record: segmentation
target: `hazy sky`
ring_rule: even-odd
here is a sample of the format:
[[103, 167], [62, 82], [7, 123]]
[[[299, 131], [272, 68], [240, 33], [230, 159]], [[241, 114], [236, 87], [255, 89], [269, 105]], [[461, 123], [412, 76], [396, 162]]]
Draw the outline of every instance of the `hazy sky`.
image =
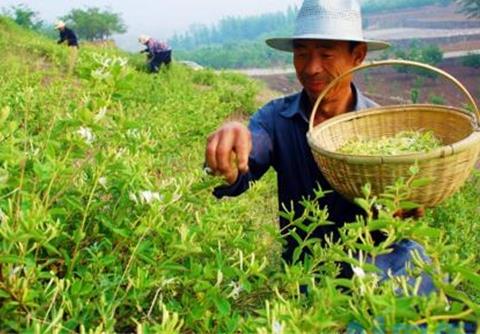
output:
[[121, 15], [128, 27], [128, 32], [123, 36], [116, 37], [117, 42], [121, 47], [131, 49], [137, 48], [141, 49], [140, 45], [135, 44], [137, 35], [144, 33], [160, 39], [166, 39], [176, 32], [181, 33], [187, 30], [190, 25], [195, 23], [208, 24], [213, 24], [223, 17], [228, 16], [246, 16], [286, 10], [288, 6], [301, 5], [302, 0], [177, 0], [160, 0], [156, 1], [150, 0], [71, 0], [67, 1], [51, 0], [0, 0], [0, 8], [10, 7], [12, 5], [24, 4], [38, 12], [40, 17], [46, 21], [53, 22], [60, 16], [64, 15], [73, 8], [98, 7], [103, 8], [109, 8]]

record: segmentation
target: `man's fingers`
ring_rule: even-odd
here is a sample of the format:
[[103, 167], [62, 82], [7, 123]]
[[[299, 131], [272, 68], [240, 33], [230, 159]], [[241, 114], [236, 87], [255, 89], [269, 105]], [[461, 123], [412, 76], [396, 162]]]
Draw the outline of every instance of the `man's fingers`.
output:
[[250, 153], [252, 148], [252, 144], [251, 135], [249, 131], [240, 131], [236, 138], [234, 145], [234, 150], [236, 154], [236, 157], [239, 171], [242, 173], [246, 173], [248, 170], [248, 162]]
[[243, 124], [233, 122], [225, 125], [207, 138], [207, 145], [205, 153], [205, 160], [212, 173], [216, 175], [220, 175], [224, 176], [227, 182], [231, 184], [236, 181], [239, 171], [243, 173], [248, 171], [248, 158], [252, 147], [252, 143], [250, 131]]
[[215, 134], [210, 135], [207, 140], [207, 145], [205, 153], [205, 160], [212, 173], [215, 174], [217, 170], [216, 152], [218, 144], [219, 138], [219, 137], [217, 133], [213, 133]]
[[216, 150], [216, 168], [222, 175], [227, 176], [231, 173], [233, 168], [232, 163], [232, 156], [235, 132], [233, 131], [221, 131], [219, 135], [219, 139], [218, 144]]

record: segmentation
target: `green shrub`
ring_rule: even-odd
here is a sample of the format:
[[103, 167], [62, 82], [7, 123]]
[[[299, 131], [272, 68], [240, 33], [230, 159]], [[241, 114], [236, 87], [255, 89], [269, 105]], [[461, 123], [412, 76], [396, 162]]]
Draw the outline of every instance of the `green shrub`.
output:
[[480, 68], [480, 54], [468, 54], [468, 55], [462, 58], [462, 63], [464, 66], [476, 68]]
[[[475, 320], [479, 318], [478, 174], [455, 196], [417, 221], [396, 219], [391, 215], [395, 210], [413, 206], [404, 199], [410, 188], [420, 183], [412, 178], [398, 181], [383, 198], [373, 198], [367, 186], [363, 199], [356, 200], [367, 215], [341, 229], [341, 241], [322, 249], [316, 241], [301, 242], [300, 248], [312, 250], [305, 262], [286, 265], [280, 259], [282, 236], [277, 224], [276, 176], [270, 172], [240, 198], [218, 201], [211, 194], [212, 188], [223, 181], [202, 174], [205, 138], [227, 117], [240, 108], [249, 113], [254, 109], [256, 85], [244, 77], [228, 73], [195, 72], [175, 64], [153, 76], [135, 69], [129, 55], [116, 50], [82, 47], [76, 70], [70, 77], [64, 74], [65, 49], [0, 19], [0, 233], [0, 332], [88, 332], [231, 333], [320, 333], [343, 332], [355, 326], [369, 332], [392, 332], [401, 323], [415, 331], [423, 323], [433, 332], [443, 326], [443, 319]], [[410, 274], [416, 279], [422, 270], [432, 274], [439, 291], [429, 296], [418, 296], [403, 276], [380, 284], [375, 268], [353, 254], [368, 254], [375, 256], [388, 250], [390, 244], [406, 238], [422, 243], [432, 260], [430, 264], [415, 258]], [[292, 232], [328, 224], [328, 212], [313, 199], [305, 202], [306, 216], [297, 220], [288, 212], [283, 213], [295, 228]], [[357, 275], [351, 280], [336, 279], [337, 261], [345, 261], [356, 267]], [[381, 246], [372, 244], [371, 231], [381, 230], [389, 236]], [[41, 45], [42, 55], [28, 52], [33, 45]], [[305, 225], [305, 217], [313, 218], [313, 225]], [[44, 67], [34, 65], [42, 59]], [[318, 189], [316, 198], [325, 195]]]

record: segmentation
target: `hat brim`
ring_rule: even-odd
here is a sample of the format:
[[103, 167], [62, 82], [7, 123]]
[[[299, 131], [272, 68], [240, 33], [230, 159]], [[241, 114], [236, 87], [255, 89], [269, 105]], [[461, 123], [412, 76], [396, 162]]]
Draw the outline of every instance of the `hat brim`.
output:
[[301, 35], [303, 36], [298, 36], [279, 38], [270, 38], [265, 41], [267, 45], [275, 49], [288, 52], [293, 52], [293, 40], [313, 40], [311, 39], [319, 40], [331, 40], [342, 41], [361, 42], [365, 42], [368, 47], [368, 51], [376, 51], [385, 49], [391, 46], [387, 42], [372, 40], [365, 40], [339, 39], [337, 38], [333, 39], [327, 36], [311, 35]]

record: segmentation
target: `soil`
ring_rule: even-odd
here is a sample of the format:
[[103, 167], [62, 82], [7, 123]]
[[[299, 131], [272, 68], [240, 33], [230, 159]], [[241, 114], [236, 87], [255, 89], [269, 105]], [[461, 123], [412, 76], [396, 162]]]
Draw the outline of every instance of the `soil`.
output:
[[[410, 103], [411, 99], [412, 89], [418, 89], [419, 93], [419, 100], [416, 102], [432, 102], [433, 99], [438, 103], [443, 101], [447, 104], [457, 106], [462, 106], [466, 101], [464, 96], [456, 86], [448, 80], [441, 77], [431, 78], [415, 73], [400, 73], [391, 68], [381, 68], [377, 69], [368, 69], [357, 75], [354, 80], [359, 87], [363, 91], [377, 102], [384, 105], [403, 103]], [[462, 83], [465, 87], [480, 105], [480, 68], [477, 69], [463, 66], [458, 59], [448, 59], [437, 66], [453, 76]], [[263, 81], [269, 89], [277, 92], [277, 96], [286, 95], [299, 91], [302, 88], [296, 79], [295, 74], [277, 74], [273, 75], [252, 76], [253, 78]]]

